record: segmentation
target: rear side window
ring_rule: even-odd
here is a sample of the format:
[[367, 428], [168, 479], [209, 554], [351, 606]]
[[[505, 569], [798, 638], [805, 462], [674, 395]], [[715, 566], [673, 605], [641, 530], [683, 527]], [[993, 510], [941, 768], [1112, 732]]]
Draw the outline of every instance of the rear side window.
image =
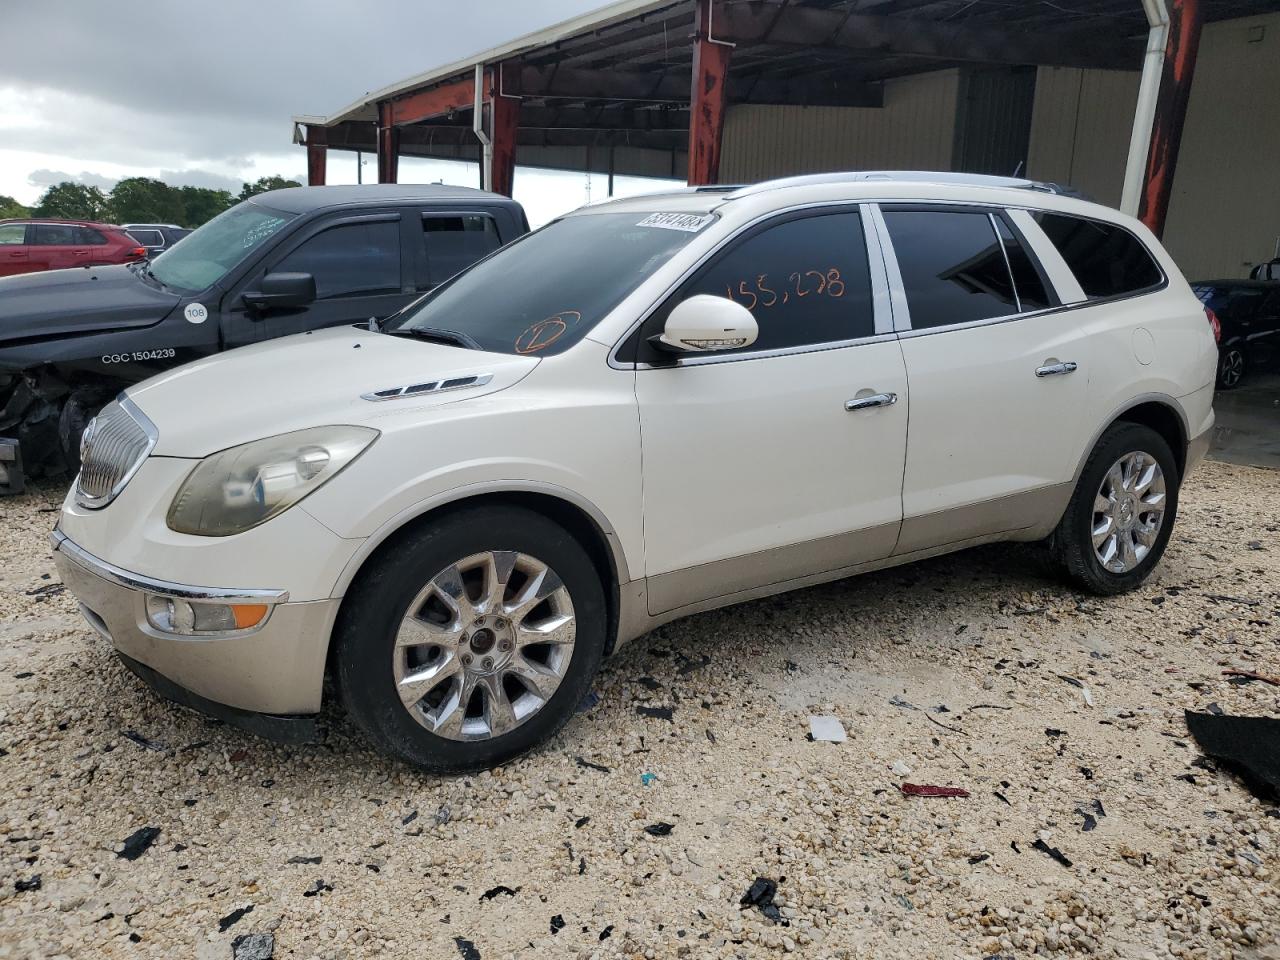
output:
[[108, 245], [108, 238], [101, 232], [95, 229], [86, 227], [76, 227], [76, 243], [80, 245]]
[[875, 335], [875, 325], [870, 276], [861, 216], [854, 211], [795, 218], [766, 228], [733, 246], [691, 281], [670, 305], [700, 293], [727, 297], [745, 306], [757, 320], [759, 335], [751, 350], [768, 350], [838, 342]]
[[156, 230], [138, 229], [134, 228], [127, 231], [128, 235], [139, 244], [146, 246], [164, 246], [164, 238], [160, 231]]
[[76, 226], [68, 224], [36, 224], [34, 228], [34, 245], [76, 245]]
[[469, 214], [443, 216], [427, 215], [423, 217], [423, 232], [427, 258], [429, 281], [434, 285], [441, 283], [498, 248], [501, 244], [495, 222], [490, 216]]
[[0, 226], [0, 245], [20, 245], [25, 243], [25, 236], [27, 228], [25, 224], [4, 224]]
[[1163, 282], [1163, 274], [1146, 247], [1129, 231], [1117, 225], [1073, 216], [1040, 212], [1033, 216], [1062, 256], [1080, 284], [1087, 298], [1093, 300], [1129, 295], [1158, 286]]
[[332, 227], [308, 239], [273, 268], [273, 272], [292, 272], [309, 273], [315, 278], [318, 300], [361, 295], [371, 295], [400, 292], [401, 285], [400, 225], [399, 220], [345, 224]]
[[913, 329], [928, 329], [1012, 315], [1019, 312], [1017, 296], [1002, 245], [989, 216], [984, 212], [900, 209], [886, 208], [883, 212], [904, 285]]

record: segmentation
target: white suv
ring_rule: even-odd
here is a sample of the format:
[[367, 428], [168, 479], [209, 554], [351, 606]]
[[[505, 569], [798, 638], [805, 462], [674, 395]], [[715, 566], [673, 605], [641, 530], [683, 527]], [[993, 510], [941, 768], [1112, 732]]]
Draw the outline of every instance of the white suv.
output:
[[348, 713], [378, 747], [431, 770], [458, 771], [499, 764], [549, 737], [575, 712], [605, 654], [657, 625], [690, 613], [997, 540], [1046, 540], [1075, 581], [1104, 595], [1135, 588], [1158, 562], [1173, 528], [1180, 482], [1209, 443], [1216, 347], [1205, 311], [1160, 243], [1136, 220], [1028, 182], [941, 174], [802, 177], [739, 188], [688, 190], [583, 208], [495, 253], [377, 327], [328, 329], [245, 348], [182, 367], [127, 390], [86, 432], [82, 468], [53, 536], [59, 570], [89, 619], [137, 673], [168, 697], [278, 738], [309, 735], [328, 673]]

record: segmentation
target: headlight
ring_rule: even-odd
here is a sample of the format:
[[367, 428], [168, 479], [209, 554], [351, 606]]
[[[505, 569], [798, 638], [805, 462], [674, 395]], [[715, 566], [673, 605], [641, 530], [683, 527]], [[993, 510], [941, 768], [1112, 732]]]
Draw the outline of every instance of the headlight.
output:
[[307, 429], [244, 444], [216, 453], [202, 461], [182, 484], [167, 514], [167, 525], [176, 532], [205, 536], [227, 536], [242, 532], [269, 520], [313, 492], [358, 457], [379, 434], [375, 429], [353, 426], [327, 426]]

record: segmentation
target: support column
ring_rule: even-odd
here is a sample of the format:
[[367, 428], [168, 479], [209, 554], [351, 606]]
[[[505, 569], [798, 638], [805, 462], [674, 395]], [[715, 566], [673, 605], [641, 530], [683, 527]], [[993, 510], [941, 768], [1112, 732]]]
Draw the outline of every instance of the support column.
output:
[[324, 186], [326, 181], [327, 139], [327, 128], [315, 125], [307, 125], [306, 130], [307, 165], [308, 175], [308, 186]]
[[688, 158], [688, 184], [692, 186], [718, 183], [723, 122], [727, 101], [726, 90], [732, 45], [714, 40], [711, 35], [713, 0], [697, 0], [696, 9]]
[[397, 183], [399, 147], [400, 135], [392, 117], [392, 104], [388, 101], [378, 103], [377, 162], [379, 183]]
[[1168, 0], [1169, 31], [1144, 176], [1138, 216], [1157, 237], [1162, 235], [1166, 221], [1197, 56], [1203, 18], [1201, 0]]
[[491, 191], [510, 197], [512, 194], [518, 133], [519, 99], [500, 94], [497, 88], [495, 83], [489, 106], [491, 123], [492, 154]]

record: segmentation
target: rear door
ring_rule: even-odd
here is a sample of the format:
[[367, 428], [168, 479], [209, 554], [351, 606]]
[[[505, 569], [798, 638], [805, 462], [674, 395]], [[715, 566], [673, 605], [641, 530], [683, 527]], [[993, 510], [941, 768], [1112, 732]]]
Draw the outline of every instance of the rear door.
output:
[[1092, 427], [1085, 415], [1092, 357], [1090, 334], [1073, 313], [1054, 309], [1060, 303], [1020, 234], [1002, 210], [977, 207], [886, 204], [879, 208], [895, 258], [894, 313], [911, 389], [911, 408], [903, 496], [904, 521], [897, 554], [1030, 526], [1043, 519], [1045, 500], [1056, 496], [1055, 488], [1070, 481]]
[[[324, 219], [287, 237], [278, 250], [272, 250], [228, 298], [227, 346], [232, 347], [309, 330], [384, 318], [406, 304], [414, 294], [413, 283], [402, 258], [401, 213], [388, 211]], [[267, 273], [309, 273], [315, 278], [317, 298], [310, 306], [256, 311], [244, 302], [243, 292], [255, 289]]]
[[20, 223], [0, 224], [0, 276], [7, 276], [25, 273], [31, 269], [29, 265], [29, 254], [26, 238], [30, 226]]
[[29, 248], [30, 266], [32, 270], [50, 270], [89, 265], [92, 249], [78, 234], [79, 226], [72, 224], [33, 224], [31, 230], [31, 244]]
[[415, 293], [425, 293], [513, 239], [505, 222], [500, 225], [492, 210], [453, 210], [433, 208], [424, 211], [408, 225], [405, 242], [411, 261]]

